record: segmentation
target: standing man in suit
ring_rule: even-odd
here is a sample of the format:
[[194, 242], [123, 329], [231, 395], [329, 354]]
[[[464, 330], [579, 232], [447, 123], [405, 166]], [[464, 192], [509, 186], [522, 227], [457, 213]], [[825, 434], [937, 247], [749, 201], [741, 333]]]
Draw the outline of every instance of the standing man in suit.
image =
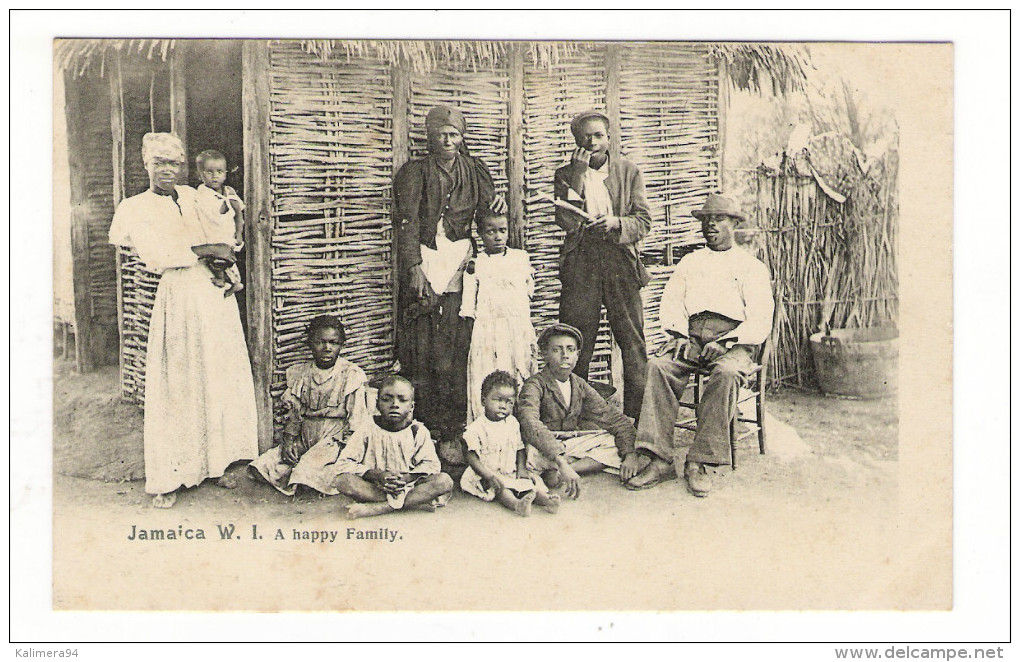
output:
[[560, 278], [562, 283], [559, 322], [578, 328], [584, 340], [574, 372], [583, 379], [587, 379], [603, 305], [613, 334], [621, 350], [624, 382], [624, 413], [635, 420], [640, 415], [647, 363], [643, 325], [643, 311], [640, 290], [650, 279], [639, 258], [638, 244], [647, 234], [651, 225], [651, 216], [641, 173], [633, 163], [621, 157], [609, 154], [610, 141], [608, 117], [595, 111], [587, 111], [576, 116], [570, 124], [577, 145], [570, 163], [556, 170], [554, 181], [555, 197], [583, 211], [585, 216], [557, 205], [555, 221], [566, 233], [560, 256]]

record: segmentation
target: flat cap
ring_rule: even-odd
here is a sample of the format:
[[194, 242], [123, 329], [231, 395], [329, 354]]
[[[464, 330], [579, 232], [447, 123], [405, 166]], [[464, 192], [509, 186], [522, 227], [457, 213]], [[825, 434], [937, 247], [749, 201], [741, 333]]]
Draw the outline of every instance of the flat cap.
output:
[[537, 343], [540, 348], [544, 348], [550, 338], [559, 335], [564, 335], [572, 337], [576, 340], [579, 348], [583, 343], [583, 335], [576, 327], [561, 323], [554, 323], [543, 330], [538, 339]]

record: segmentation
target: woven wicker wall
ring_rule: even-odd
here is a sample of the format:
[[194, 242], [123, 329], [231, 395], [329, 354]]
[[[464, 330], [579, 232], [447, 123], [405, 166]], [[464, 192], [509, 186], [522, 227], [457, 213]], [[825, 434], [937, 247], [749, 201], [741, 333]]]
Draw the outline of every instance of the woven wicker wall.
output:
[[345, 324], [348, 338], [343, 354], [371, 374], [385, 370], [392, 362], [392, 276], [391, 271], [392, 91], [388, 67], [373, 60], [323, 60], [303, 52], [295, 42], [282, 42], [271, 49], [271, 165], [273, 233], [272, 314], [275, 360], [272, 393], [277, 398], [284, 388], [286, 367], [311, 357], [303, 343], [305, 324], [319, 314], [337, 314]]
[[716, 63], [708, 54], [708, 46], [700, 44], [637, 44], [622, 47], [620, 69], [621, 151], [641, 169], [652, 211], [653, 226], [642, 248], [643, 261], [648, 265], [652, 280], [644, 290], [646, 343], [650, 353], [666, 339], [658, 324], [658, 306], [663, 288], [680, 253], [703, 242], [698, 223], [689, 213], [701, 206], [706, 196], [720, 188], [720, 149], [718, 120], [719, 82]]
[[[605, 55], [602, 48], [584, 47], [549, 67], [526, 59], [524, 76], [525, 96], [524, 112], [525, 198], [525, 241], [536, 276], [536, 292], [532, 304], [533, 325], [539, 331], [558, 319], [560, 288], [558, 258], [564, 234], [554, 222], [554, 206], [547, 201], [537, 198], [539, 194], [552, 195], [554, 170], [568, 162], [576, 146], [569, 127], [571, 118], [578, 113], [590, 109], [606, 111]], [[608, 380], [611, 337], [604, 318], [590, 370], [590, 377]]]
[[[271, 49], [272, 319], [275, 358], [271, 391], [275, 397], [282, 392], [286, 367], [309, 357], [303, 343], [303, 327], [315, 314], [337, 314], [344, 320], [349, 335], [345, 355], [372, 374], [386, 370], [393, 362], [393, 331], [390, 210], [393, 155], [391, 63], [360, 57], [323, 59], [303, 51], [296, 42], [276, 42]], [[557, 259], [563, 233], [553, 224], [553, 205], [536, 198], [539, 193], [551, 194], [554, 169], [567, 162], [574, 145], [569, 129], [569, 118], [584, 109], [606, 110], [606, 48], [600, 44], [581, 45], [554, 61], [535, 63], [533, 52], [525, 55], [523, 136], [508, 136], [510, 74], [505, 67], [475, 67], [464, 61], [441, 62], [432, 73], [411, 75], [409, 131], [411, 158], [425, 154], [423, 117], [431, 106], [442, 102], [460, 107], [468, 119], [471, 151], [487, 163], [501, 193], [507, 189], [506, 151], [510, 140], [523, 140], [525, 246], [531, 255], [537, 281], [532, 320], [539, 330], [558, 317], [559, 287]], [[716, 66], [704, 45], [637, 44], [620, 46], [620, 139], [622, 152], [643, 170], [653, 211], [653, 229], [642, 250], [654, 280], [643, 292], [649, 350], [659, 344], [658, 299], [678, 254], [701, 240], [690, 214], [719, 183], [718, 80]], [[169, 130], [165, 70], [157, 66], [124, 71], [126, 195], [136, 194], [148, 185], [139, 155], [140, 135], [150, 129]], [[142, 268], [135, 256], [123, 257], [123, 391], [130, 400], [142, 402], [147, 326], [157, 279]], [[601, 381], [609, 378], [610, 335], [604, 320], [590, 374]], [[104, 227], [96, 229], [95, 251], [102, 260], [110, 214], [101, 214]], [[104, 291], [116, 286], [111, 274], [97, 274], [92, 282]], [[109, 305], [96, 303], [103, 315], [116, 314]], [[96, 185], [96, 190], [111, 190], [109, 178]]]
[[[326, 60], [303, 52], [295, 42], [275, 43], [271, 52], [273, 232], [273, 323], [276, 357], [273, 394], [279, 396], [286, 367], [308, 357], [301, 339], [303, 325], [315, 314], [336, 313], [347, 323], [350, 338], [345, 354], [371, 373], [385, 370], [392, 362], [392, 294], [389, 212], [393, 154], [391, 128], [392, 88], [390, 67], [369, 58], [336, 57]], [[717, 73], [705, 47], [694, 45], [634, 45], [621, 48], [621, 139], [623, 152], [644, 170], [655, 225], [643, 251], [654, 280], [644, 293], [650, 349], [658, 343], [657, 308], [662, 287], [672, 268], [666, 261], [667, 249], [691, 244], [701, 239], [689, 214], [718, 183]], [[553, 223], [553, 205], [536, 198], [539, 193], [551, 194], [553, 171], [568, 160], [574, 144], [568, 125], [573, 114], [590, 108], [606, 110], [606, 51], [602, 45], [581, 46], [554, 63], [537, 63], [527, 54], [524, 74], [525, 246], [531, 255], [537, 281], [532, 320], [539, 330], [558, 318], [559, 286], [557, 260], [563, 234]], [[425, 155], [424, 116], [434, 104], [456, 105], [466, 114], [471, 150], [488, 165], [501, 192], [505, 191], [508, 136], [509, 73], [505, 67], [478, 68], [461, 61], [440, 62], [430, 74], [411, 74], [408, 127], [411, 159]], [[609, 379], [610, 334], [604, 319], [590, 375], [601, 380]]]

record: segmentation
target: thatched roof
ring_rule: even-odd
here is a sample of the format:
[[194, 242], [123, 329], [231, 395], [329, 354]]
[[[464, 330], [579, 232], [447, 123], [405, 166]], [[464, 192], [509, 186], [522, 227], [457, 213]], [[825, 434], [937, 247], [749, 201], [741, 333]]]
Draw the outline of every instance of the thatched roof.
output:
[[[477, 68], [488, 68], [506, 57], [511, 48], [520, 47], [539, 66], [553, 65], [561, 58], [585, 44], [603, 44], [607, 42], [533, 41], [374, 40], [339, 40], [309, 39], [301, 41], [303, 49], [324, 59], [335, 58], [371, 57], [388, 62], [400, 62], [419, 73], [427, 73], [446, 60], [460, 61]], [[807, 53], [802, 47], [791, 45], [748, 43], [710, 43], [710, 52], [726, 64], [732, 83], [739, 89], [760, 92], [768, 88], [776, 95], [802, 88], [810, 65]], [[56, 41], [55, 60], [60, 70], [70, 70], [77, 76], [96, 70], [103, 76], [108, 56], [117, 52], [131, 56], [166, 60], [169, 54], [187, 40], [163, 39], [68, 39]]]
[[768, 84], [775, 96], [797, 90], [803, 90], [807, 75], [807, 70], [813, 68], [807, 51], [801, 45], [751, 43], [738, 42], [712, 44], [711, 51], [714, 56], [726, 64], [730, 80], [737, 89], [759, 92]]
[[165, 61], [177, 42], [173, 39], [60, 39], [55, 42], [54, 51], [55, 66], [62, 71], [72, 71], [75, 76], [81, 76], [91, 71], [98, 71], [98, 75], [103, 76], [105, 72], [107, 59], [111, 54], [122, 53], [132, 56], [142, 57], [151, 60], [155, 58]]

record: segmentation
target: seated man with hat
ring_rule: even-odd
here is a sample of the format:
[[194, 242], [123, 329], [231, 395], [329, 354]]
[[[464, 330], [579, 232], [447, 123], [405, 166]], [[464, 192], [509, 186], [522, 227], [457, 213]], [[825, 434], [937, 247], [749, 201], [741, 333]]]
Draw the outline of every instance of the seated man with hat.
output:
[[627, 417], [613, 407], [588, 383], [573, 372], [583, 341], [582, 333], [574, 327], [558, 323], [546, 328], [539, 337], [538, 344], [544, 360], [544, 368], [524, 382], [518, 398], [516, 414], [528, 452], [528, 469], [540, 472], [543, 479], [551, 489], [565, 483], [567, 496], [577, 498], [580, 492], [580, 475], [600, 472], [608, 468], [621, 470], [621, 478], [632, 478], [637, 474], [640, 463], [634, 447], [635, 429]]
[[[631, 489], [643, 489], [675, 477], [682, 472], [692, 494], [703, 498], [710, 492], [716, 468], [730, 465], [729, 440], [730, 420], [735, 416], [737, 391], [752, 370], [754, 353], [771, 332], [774, 304], [769, 272], [764, 263], [734, 243], [734, 227], [746, 219], [733, 201], [719, 194], [710, 195], [702, 208], [691, 213], [699, 220], [707, 246], [683, 257], [667, 283], [661, 299], [660, 323], [673, 338], [649, 362], [636, 446], [639, 453], [651, 457], [651, 462], [625, 485]], [[678, 451], [674, 444], [674, 429], [680, 398], [692, 374], [703, 368], [711, 368], [709, 380], [702, 392], [694, 440], [680, 471]]]

